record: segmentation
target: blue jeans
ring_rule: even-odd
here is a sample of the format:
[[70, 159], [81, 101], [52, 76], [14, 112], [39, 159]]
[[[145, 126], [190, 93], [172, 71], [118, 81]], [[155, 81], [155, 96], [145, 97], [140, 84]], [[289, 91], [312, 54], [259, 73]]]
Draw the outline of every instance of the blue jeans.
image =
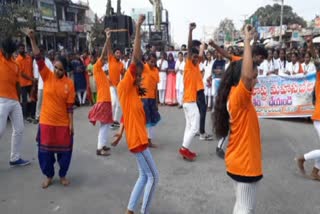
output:
[[139, 177], [135, 185], [131, 194], [128, 206], [128, 210], [133, 211], [135, 211], [137, 205], [142, 194], [143, 190], [144, 190], [143, 202], [142, 206], [141, 211], [142, 214], [149, 214], [150, 205], [152, 200], [155, 189], [159, 179], [159, 174], [155, 164], [151, 153], [149, 149], [148, 148], [142, 152], [138, 153], [135, 153], [136, 158], [139, 170]]

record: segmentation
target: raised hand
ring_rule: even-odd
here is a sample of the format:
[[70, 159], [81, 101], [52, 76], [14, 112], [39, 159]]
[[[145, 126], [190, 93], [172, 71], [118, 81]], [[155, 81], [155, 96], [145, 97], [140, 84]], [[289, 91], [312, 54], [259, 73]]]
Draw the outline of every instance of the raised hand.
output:
[[214, 40], [210, 39], [208, 43], [209, 45], [213, 47], [215, 44]]
[[33, 29], [27, 28], [22, 28], [20, 29], [22, 33], [23, 33], [31, 39], [34, 39], [35, 37], [35, 33]]
[[108, 27], [106, 30], [105, 28], [106, 37], [107, 39], [111, 38], [111, 31]]
[[250, 41], [254, 38], [255, 34], [255, 32], [254, 28], [250, 25], [246, 25], [244, 31], [245, 35], [245, 39]]
[[142, 25], [146, 18], [145, 15], [142, 14], [140, 15], [139, 16], [137, 24], [140, 26]]
[[190, 23], [189, 28], [190, 31], [193, 31], [196, 27], [196, 23]]

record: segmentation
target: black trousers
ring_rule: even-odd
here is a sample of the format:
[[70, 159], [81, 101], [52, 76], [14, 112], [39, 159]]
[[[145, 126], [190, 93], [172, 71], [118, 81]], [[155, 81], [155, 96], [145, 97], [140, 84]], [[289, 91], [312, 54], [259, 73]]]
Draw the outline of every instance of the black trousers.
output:
[[205, 97], [204, 90], [201, 90], [197, 92], [197, 105], [199, 110], [200, 116], [200, 134], [204, 134], [205, 132], [205, 128], [206, 116], [207, 108], [206, 101]]
[[24, 86], [26, 87], [21, 87], [22, 106], [23, 114], [24, 118], [26, 118], [30, 116], [33, 117], [35, 116], [36, 104], [35, 102], [28, 102], [28, 97], [32, 96], [31, 95], [31, 92], [32, 86]]

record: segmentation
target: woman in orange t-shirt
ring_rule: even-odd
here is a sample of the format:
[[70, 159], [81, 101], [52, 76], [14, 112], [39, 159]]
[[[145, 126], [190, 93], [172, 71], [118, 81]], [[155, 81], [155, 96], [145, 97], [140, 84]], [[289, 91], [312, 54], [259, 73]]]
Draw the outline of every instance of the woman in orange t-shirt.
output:
[[156, 56], [154, 53], [150, 53], [147, 57], [146, 64], [144, 65], [144, 69], [142, 75], [142, 87], [146, 89], [146, 95], [142, 96], [141, 98], [144, 108], [146, 119], [148, 134], [149, 143], [149, 147], [154, 148], [158, 146], [151, 141], [154, 137], [154, 128], [158, 123], [161, 119], [160, 113], [158, 112], [157, 95], [157, 85], [160, 81], [159, 76], [159, 72], [156, 66]]
[[[307, 40], [308, 47], [311, 51], [311, 55], [312, 54], [316, 65], [318, 69], [316, 75], [315, 94], [316, 98], [315, 103], [315, 108], [314, 112], [312, 116], [313, 123], [319, 137], [320, 139], [320, 60], [319, 56], [316, 55], [312, 41], [312, 39]], [[298, 158], [296, 158], [297, 163], [301, 173], [304, 175], [306, 175], [304, 164], [305, 161], [309, 161], [314, 160], [315, 163], [313, 169], [311, 173], [310, 178], [314, 180], [320, 181], [320, 177], [319, 173], [320, 167], [320, 150], [318, 149], [319, 150], [314, 150], [309, 152]]]
[[243, 213], [254, 213], [256, 202], [256, 192], [258, 183], [262, 178], [262, 156], [259, 124], [257, 114], [252, 102], [252, 91], [257, 81], [257, 65], [253, 62], [252, 51], [250, 46], [250, 42], [253, 38], [252, 26], [246, 26], [245, 31], [245, 46], [242, 66], [240, 62], [232, 62], [228, 69], [222, 78], [221, 83], [216, 100], [214, 115], [214, 124], [215, 132], [218, 138], [225, 137], [229, 134], [229, 142], [225, 159], [227, 173], [234, 182], [236, 199], [233, 214]]
[[123, 113], [123, 125], [114, 143], [118, 143], [122, 136], [123, 130], [123, 126], [126, 131], [126, 136], [128, 148], [135, 156], [137, 161], [139, 172], [139, 177], [131, 194], [127, 209], [127, 214], [133, 214], [139, 202], [140, 197], [144, 191], [142, 207], [141, 208], [141, 213], [149, 213], [150, 206], [158, 180], [159, 174], [148, 146], [148, 137], [146, 127], [146, 119], [144, 109], [140, 97], [146, 94], [146, 92], [141, 83], [144, 66], [141, 59], [142, 59], [140, 47], [141, 47], [141, 38], [140, 29], [142, 24], [146, 17], [141, 14], [136, 26], [136, 33], [135, 38], [132, 64], [130, 66], [123, 79], [118, 86], [118, 91], [120, 103]]
[[[97, 90], [97, 102], [92, 108], [89, 113], [88, 117], [90, 122], [94, 125], [98, 122], [100, 122], [100, 126], [99, 130], [97, 150], [95, 155], [102, 156], [109, 156], [110, 147], [108, 147], [109, 142], [108, 141], [110, 126], [113, 122], [112, 108], [110, 90], [110, 81], [109, 79], [103, 70], [104, 59], [106, 55], [107, 49], [107, 42], [106, 40], [101, 56], [96, 62], [93, 68], [93, 73], [96, 84]], [[107, 40], [111, 36], [110, 32], [106, 31]]]
[[42, 184], [42, 188], [47, 188], [52, 182], [54, 175], [54, 165], [57, 155], [57, 161], [60, 166], [59, 174], [60, 178], [60, 183], [65, 186], [69, 185], [69, 181], [66, 176], [71, 161], [73, 142], [73, 135], [74, 131], [73, 124], [73, 106], [75, 98], [75, 91], [73, 81], [69, 78], [65, 76], [67, 65], [66, 59], [61, 57], [54, 63], [54, 72], [50, 71], [45, 64], [44, 57], [40, 55], [40, 51], [36, 43], [35, 35], [32, 29], [25, 32], [29, 37], [31, 42], [33, 52], [35, 56], [40, 73], [44, 83], [42, 110], [41, 108], [39, 127], [37, 138], [39, 147], [38, 156], [40, 166], [42, 173], [46, 176], [46, 180]]

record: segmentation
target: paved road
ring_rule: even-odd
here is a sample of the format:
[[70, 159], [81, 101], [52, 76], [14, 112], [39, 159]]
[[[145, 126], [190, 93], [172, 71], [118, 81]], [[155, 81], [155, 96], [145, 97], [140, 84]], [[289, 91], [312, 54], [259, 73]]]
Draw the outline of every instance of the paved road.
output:
[[[129, 195], [138, 175], [134, 156], [128, 152], [125, 141], [121, 143], [117, 148], [112, 150], [112, 156], [105, 158], [97, 157], [95, 153], [98, 129], [89, 124], [86, 118], [89, 108], [84, 107], [75, 111], [75, 140], [74, 153], [69, 174], [72, 184], [67, 188], [60, 186], [57, 181], [47, 190], [41, 189], [40, 185], [43, 179], [37, 161], [37, 151], [35, 141], [36, 125], [26, 124], [23, 156], [32, 160], [32, 165], [24, 168], [9, 168], [8, 164], [11, 132], [9, 124], [5, 136], [1, 139], [0, 148], [0, 214], [121, 214], [125, 211]], [[171, 107], [162, 107], [161, 111], [163, 119], [157, 131], [156, 143], [161, 146], [152, 152], [160, 173], [160, 180], [151, 211], [152, 214], [232, 214], [234, 199], [232, 182], [225, 172], [224, 162], [215, 155], [216, 141], [210, 142], [200, 142], [197, 138], [191, 148], [199, 154], [197, 161], [193, 162], [186, 162], [178, 156], [177, 152], [181, 143], [184, 127], [184, 116], [183, 111]], [[298, 174], [293, 160], [296, 155], [319, 147], [318, 139], [311, 123], [301, 120], [261, 120], [261, 125], [263, 146], [264, 178], [261, 183], [258, 192], [257, 214], [320, 214], [319, 191], [320, 183], [304, 179]], [[208, 117], [208, 129], [210, 129], [210, 121]], [[308, 164], [309, 169], [313, 166]]]

